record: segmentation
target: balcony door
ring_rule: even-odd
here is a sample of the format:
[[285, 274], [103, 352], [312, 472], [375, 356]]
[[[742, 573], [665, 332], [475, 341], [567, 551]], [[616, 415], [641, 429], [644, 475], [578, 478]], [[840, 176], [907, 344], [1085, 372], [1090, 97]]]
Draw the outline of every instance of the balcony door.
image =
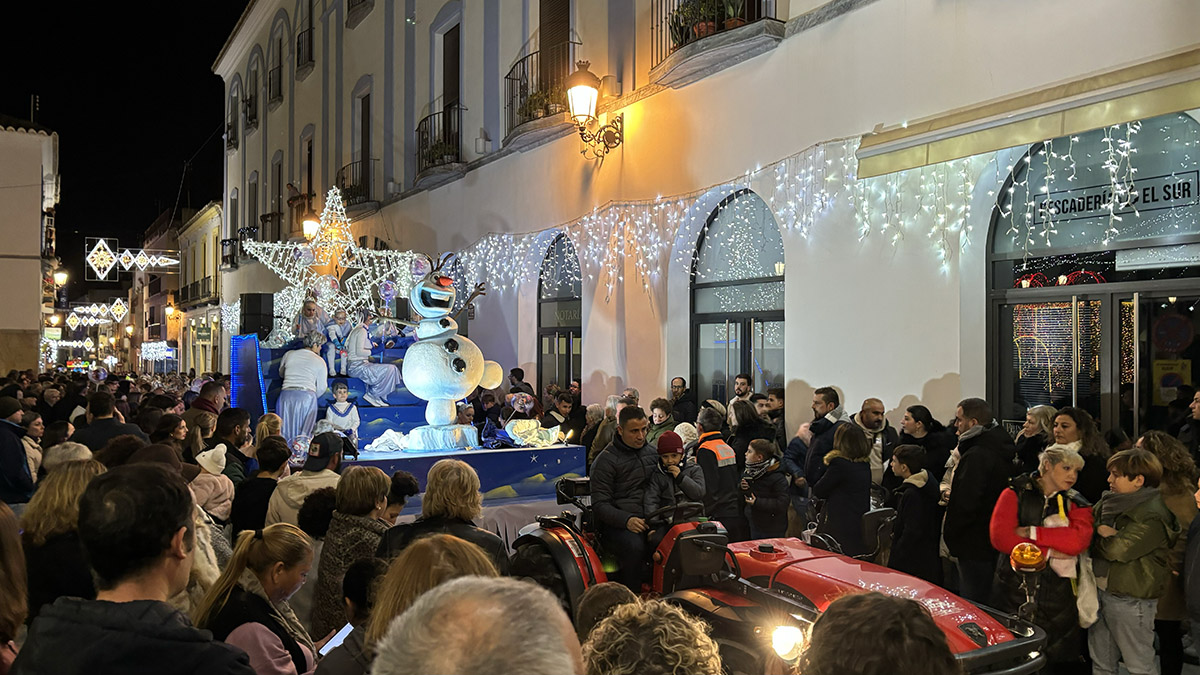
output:
[[582, 378], [582, 312], [580, 267], [574, 246], [565, 234], [559, 234], [549, 248], [543, 263], [539, 281], [538, 324], [539, 341], [538, 384], [542, 390], [552, 382], [565, 390], [573, 378]]

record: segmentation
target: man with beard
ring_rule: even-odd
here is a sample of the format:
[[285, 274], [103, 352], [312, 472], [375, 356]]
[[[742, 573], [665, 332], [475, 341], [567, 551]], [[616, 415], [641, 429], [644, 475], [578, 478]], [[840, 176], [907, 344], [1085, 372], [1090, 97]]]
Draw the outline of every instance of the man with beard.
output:
[[871, 445], [870, 465], [872, 482], [891, 490], [899, 486], [900, 481], [892, 472], [889, 466], [894, 449], [898, 442], [899, 434], [886, 419], [884, 404], [878, 398], [868, 398], [863, 403], [860, 411], [850, 417], [863, 431]]
[[674, 417], [679, 422], [686, 422], [694, 425], [697, 415], [697, 408], [696, 403], [690, 391], [687, 387], [685, 378], [677, 377], [670, 382], [671, 402]]
[[735, 377], [734, 388], [734, 397], [732, 397], [726, 406], [727, 410], [727, 422], [731, 430], [736, 428], [737, 424], [733, 411], [733, 403], [739, 400], [750, 402], [750, 398], [753, 393], [753, 384], [752, 375], [745, 373], [740, 373]]
[[644, 493], [648, 481], [658, 465], [657, 451], [646, 443], [646, 433], [650, 423], [644, 411], [636, 405], [629, 405], [619, 410], [617, 432], [610, 443], [595, 459], [590, 469], [592, 506], [605, 549], [614, 553], [618, 567], [612, 578], [636, 593], [640, 592], [646, 556], [648, 526], [644, 519]]
[[[807, 429], [803, 426], [797, 436], [799, 441], [807, 446], [807, 454], [805, 459], [803, 476], [809, 486], [815, 485], [823, 473], [826, 467], [824, 460], [826, 454], [833, 449], [833, 439], [838, 427], [847, 424], [851, 424], [851, 420], [840, 403], [840, 397], [833, 387], [821, 387], [814, 391], [812, 406], [814, 420], [807, 425]], [[806, 442], [804, 436], [810, 437]]]

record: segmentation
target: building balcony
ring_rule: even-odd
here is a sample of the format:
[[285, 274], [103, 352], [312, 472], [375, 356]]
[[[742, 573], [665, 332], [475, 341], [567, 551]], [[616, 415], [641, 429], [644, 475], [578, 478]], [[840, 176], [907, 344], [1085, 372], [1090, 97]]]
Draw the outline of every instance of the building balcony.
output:
[[679, 88], [772, 49], [784, 38], [785, 24], [775, 17], [776, 3], [771, 0], [652, 0], [651, 29], [651, 64], [650, 79], [652, 83]]
[[283, 230], [283, 214], [276, 212], [259, 215], [260, 226], [258, 232], [258, 240], [265, 242], [278, 242], [283, 240], [282, 234]]
[[268, 106], [272, 109], [282, 102], [283, 98], [282, 87], [282, 66], [278, 65], [268, 71]]
[[239, 267], [241, 252], [240, 240], [235, 238], [221, 240], [222, 251], [221, 258], [221, 271], [235, 270]]
[[375, 0], [349, 0], [347, 6], [347, 13], [345, 21], [345, 25], [348, 30], [356, 27], [370, 13], [374, 6]]
[[506, 133], [503, 143], [505, 147], [519, 150], [570, 132], [573, 125], [567, 113], [567, 102], [563, 83], [571, 71], [573, 49], [579, 43], [565, 42], [530, 53], [516, 62], [505, 77], [504, 88], [506, 123]]
[[186, 308], [203, 304], [207, 304], [215, 301], [216, 297], [214, 279], [210, 276], [179, 287], [178, 295], [181, 307]]
[[349, 215], [359, 211], [376, 206], [378, 201], [378, 191], [374, 185], [375, 170], [373, 164], [379, 160], [366, 159], [348, 163], [335, 173], [335, 183], [341, 191], [344, 205]]
[[295, 77], [297, 81], [305, 79], [314, 68], [313, 36], [315, 31], [310, 27], [297, 33], [296, 40], [296, 70]]
[[426, 116], [418, 123], [416, 158], [417, 170], [415, 183], [416, 187], [428, 189], [457, 178], [466, 172], [461, 149], [461, 134], [462, 106], [453, 105], [443, 111]]
[[227, 150], [234, 150], [238, 148], [239, 140], [238, 125], [236, 115], [227, 120], [226, 129], [226, 146]]

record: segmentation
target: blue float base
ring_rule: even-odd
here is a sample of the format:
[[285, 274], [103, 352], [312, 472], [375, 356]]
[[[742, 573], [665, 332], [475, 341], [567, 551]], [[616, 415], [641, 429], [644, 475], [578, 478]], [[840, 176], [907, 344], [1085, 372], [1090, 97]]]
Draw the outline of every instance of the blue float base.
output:
[[578, 445], [561, 445], [537, 448], [493, 449], [431, 451], [418, 453], [400, 452], [369, 452], [361, 454], [359, 460], [345, 460], [345, 464], [378, 467], [389, 475], [399, 470], [408, 471], [416, 477], [422, 491], [426, 488], [426, 476], [433, 464], [441, 459], [452, 458], [461, 460], [472, 466], [479, 475], [485, 501], [504, 499], [554, 496], [554, 485], [563, 476], [584, 476], [586, 449]]

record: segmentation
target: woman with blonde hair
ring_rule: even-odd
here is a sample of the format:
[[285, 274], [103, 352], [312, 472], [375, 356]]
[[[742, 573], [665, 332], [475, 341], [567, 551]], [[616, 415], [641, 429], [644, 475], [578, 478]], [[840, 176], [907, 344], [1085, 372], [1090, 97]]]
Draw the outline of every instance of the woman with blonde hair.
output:
[[317, 647], [286, 601], [304, 582], [312, 564], [312, 541], [302, 530], [288, 523], [277, 523], [263, 529], [239, 533], [233, 556], [224, 571], [198, 607], [194, 618], [197, 626], [211, 631], [214, 638], [240, 648], [249, 655], [250, 665], [258, 675], [300, 675], [313, 672], [316, 665]]
[[[1159, 459], [1163, 467], [1160, 490], [1163, 501], [1178, 520], [1182, 529], [1181, 535], [1169, 553], [1170, 567], [1174, 570], [1182, 569], [1183, 558], [1188, 546], [1187, 536], [1192, 522], [1198, 514], [1197, 503], [1194, 494], [1197, 483], [1197, 466], [1184, 444], [1164, 431], [1147, 431], [1137, 442], [1136, 446], [1149, 451]], [[1188, 617], [1183, 585], [1178, 574], [1168, 576], [1166, 590], [1158, 601], [1154, 626], [1159, 638], [1160, 667], [1162, 675], [1180, 675], [1183, 664], [1182, 621]]]
[[20, 538], [20, 527], [17, 517], [7, 505], [0, 501], [0, 673], [7, 673], [17, 651], [16, 644], [18, 634], [27, 614], [26, 569]]
[[255, 427], [254, 436], [256, 443], [260, 443], [264, 439], [273, 436], [277, 436], [282, 437], [282, 418], [277, 414], [268, 412], [261, 416]]
[[195, 416], [192, 425], [188, 427], [187, 435], [183, 443], [184, 453], [183, 460], [195, 464], [195, 458], [205, 449], [208, 440], [214, 433], [217, 421], [217, 415], [209, 412], [201, 412]]
[[45, 478], [24, 512], [21, 522], [23, 530], [22, 538], [28, 576], [29, 619], [33, 619], [43, 606], [62, 596], [90, 599], [95, 598], [96, 590], [78, 530], [79, 500], [88, 484], [93, 478], [106, 472], [104, 465], [94, 459], [63, 463]]
[[391, 480], [380, 468], [366, 466], [350, 466], [342, 475], [336, 487], [336, 506], [322, 548], [312, 610], [313, 633], [321, 636], [346, 624], [342, 598], [342, 578], [349, 566], [359, 559], [373, 557], [388, 526], [381, 518], [386, 510], [388, 493], [391, 487]]
[[441, 584], [456, 578], [467, 576], [496, 577], [500, 575], [488, 555], [478, 546], [449, 534], [435, 534], [423, 538], [410, 545], [390, 563], [387, 573], [380, 583], [365, 638], [366, 645], [373, 648], [384, 636], [393, 620], [401, 614], [422, 594]]
[[1054, 442], [1053, 428], [1056, 411], [1054, 407], [1046, 405], [1039, 405], [1031, 408], [1027, 411], [1025, 422], [1016, 439], [1016, 446], [1017, 452], [1014, 460], [1020, 473], [1029, 473], [1037, 470], [1039, 466], [1039, 456], [1043, 450]]
[[391, 528], [383, 537], [376, 555], [387, 560], [392, 559], [414, 541], [427, 534], [446, 533], [474, 543], [489, 554], [501, 574], [508, 574], [508, 560], [507, 547], [497, 535], [476, 526], [474, 521], [482, 515], [482, 497], [478, 475], [472, 467], [461, 460], [443, 459], [435, 463], [428, 472], [426, 491], [422, 500], [422, 514], [416, 521]]
[[710, 636], [710, 627], [701, 620], [689, 615], [679, 608], [661, 600], [630, 602], [617, 607], [595, 627], [581, 649], [586, 675], [606, 675], [624, 673], [643, 675], [671, 675], [678, 673], [701, 675], [719, 675], [724, 672], [718, 646]]

